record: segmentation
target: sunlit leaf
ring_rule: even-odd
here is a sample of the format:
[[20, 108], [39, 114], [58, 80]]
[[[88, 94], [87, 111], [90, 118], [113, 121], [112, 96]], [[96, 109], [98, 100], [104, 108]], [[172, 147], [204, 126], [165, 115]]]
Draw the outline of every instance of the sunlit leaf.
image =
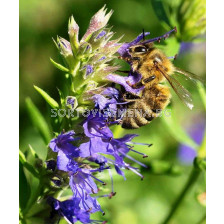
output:
[[65, 67], [60, 64], [55, 62], [54, 60], [50, 58], [50, 60], [55, 67], [64, 72], [69, 72], [69, 69]]
[[153, 8], [155, 13], [160, 21], [165, 23], [168, 27], [171, 27], [171, 25], [166, 11], [164, 7], [164, 1], [162, 0], [153, 0], [152, 3]]
[[39, 94], [40, 92], [40, 94], [52, 108], [57, 109], [55, 108], [59, 108], [59, 106], [57, 102], [45, 92], [45, 91], [38, 87], [34, 85], [34, 87], [37, 91]]
[[33, 124], [37, 129], [43, 138], [46, 144], [48, 144], [51, 138], [51, 133], [47, 123], [42, 115], [37, 108], [33, 103], [31, 99], [29, 98], [26, 99], [26, 104], [28, 112], [28, 113]]
[[38, 172], [32, 165], [28, 163], [26, 159], [24, 153], [23, 155], [22, 151], [19, 150], [19, 160], [20, 162], [23, 166], [24, 167], [34, 176], [38, 178], [39, 177], [39, 173]]
[[37, 154], [31, 145], [29, 145], [29, 151], [30, 151], [32, 156], [34, 157], [32, 158], [39, 158]]

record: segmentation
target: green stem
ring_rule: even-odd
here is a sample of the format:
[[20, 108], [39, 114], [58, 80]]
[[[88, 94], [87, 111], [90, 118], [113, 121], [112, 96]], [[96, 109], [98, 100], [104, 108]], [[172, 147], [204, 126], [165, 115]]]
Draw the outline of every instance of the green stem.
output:
[[201, 170], [197, 168], [194, 167], [185, 186], [184, 188], [174, 203], [170, 212], [164, 221], [163, 224], [167, 224], [173, 216], [174, 214], [178, 208], [180, 204], [183, 200], [185, 196], [190, 189], [196, 181], [198, 178], [201, 172]]

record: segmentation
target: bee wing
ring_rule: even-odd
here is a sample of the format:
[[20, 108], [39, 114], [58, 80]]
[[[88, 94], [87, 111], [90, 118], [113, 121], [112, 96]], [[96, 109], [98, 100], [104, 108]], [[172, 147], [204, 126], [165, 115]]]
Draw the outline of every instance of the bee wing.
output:
[[198, 80], [199, 81], [204, 84], [205, 82], [205, 80], [198, 76], [192, 73], [181, 69], [177, 67], [175, 67], [175, 71], [174, 72], [178, 74], [184, 75], [184, 77], [190, 80], [196, 84], [197, 84]]
[[158, 66], [157, 67], [158, 69], [163, 75], [167, 80], [171, 86], [174, 90], [175, 92], [181, 100], [188, 108], [192, 109], [194, 105], [193, 104], [193, 103], [190, 92], [186, 89], [173, 77], [169, 75], [165, 72]]

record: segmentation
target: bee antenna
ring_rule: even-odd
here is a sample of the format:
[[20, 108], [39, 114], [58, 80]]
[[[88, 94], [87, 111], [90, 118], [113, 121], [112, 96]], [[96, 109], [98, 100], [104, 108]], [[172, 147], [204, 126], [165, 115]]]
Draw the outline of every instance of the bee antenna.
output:
[[145, 41], [145, 32], [143, 27], [143, 41]]

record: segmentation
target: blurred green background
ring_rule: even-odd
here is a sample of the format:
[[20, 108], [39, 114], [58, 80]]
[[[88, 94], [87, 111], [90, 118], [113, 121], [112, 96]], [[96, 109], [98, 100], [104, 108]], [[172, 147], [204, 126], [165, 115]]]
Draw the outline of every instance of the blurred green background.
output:
[[[73, 15], [80, 28], [80, 37], [84, 34], [88, 26], [90, 18], [106, 3], [108, 10], [113, 9], [114, 13], [108, 24], [113, 25], [113, 31], [116, 32], [115, 38], [125, 34], [122, 41], [129, 41], [135, 38], [144, 29], [151, 32], [151, 37], [162, 35], [167, 31], [162, 27], [160, 22], [156, 16], [152, 7], [151, 1], [147, 0], [124, 0], [120, 1], [86, 0], [20, 0], [20, 122], [20, 147], [22, 151], [26, 151], [29, 143], [36, 149], [40, 157], [44, 159], [47, 153], [45, 144], [38, 133], [32, 125], [27, 113], [25, 103], [25, 98], [29, 96], [37, 106], [47, 119], [49, 115], [49, 109], [45, 102], [33, 88], [34, 84], [45, 90], [55, 99], [59, 99], [56, 87], [63, 89], [63, 73], [55, 68], [51, 63], [49, 59], [51, 57], [59, 62], [61, 60], [53, 42], [51, 37], [61, 36], [67, 39], [67, 26], [69, 17]], [[181, 175], [157, 175], [147, 170], [141, 170], [145, 177], [144, 181], [140, 181], [139, 177], [126, 171], [127, 181], [123, 181], [122, 176], [115, 177], [115, 190], [118, 194], [110, 200], [106, 198], [99, 200], [106, 213], [105, 220], [112, 224], [154, 224], [161, 223], [169, 211], [173, 202], [184, 185], [191, 169], [191, 164], [182, 164], [178, 158], [178, 149], [180, 144], [172, 130], [165, 125], [160, 117], [150, 124], [138, 130], [139, 137], [134, 140], [137, 142], [154, 143], [151, 148], [146, 148], [141, 146], [135, 147], [150, 156], [146, 159], [137, 158], [147, 164], [150, 161], [160, 160], [170, 162], [181, 166], [183, 170]], [[186, 108], [174, 94], [172, 102], [172, 116], [175, 116], [179, 126], [183, 127], [187, 130], [194, 128], [198, 124], [205, 123], [205, 114], [203, 104], [195, 86], [190, 86], [190, 90], [193, 94], [193, 98], [196, 106], [192, 112]], [[205, 190], [205, 178], [200, 175], [200, 180], [193, 187], [181, 205], [174, 217], [170, 223], [177, 224], [195, 224], [199, 222], [205, 214], [205, 208], [200, 205], [194, 197], [197, 192]], [[200, 76], [205, 76], [205, 43], [198, 43], [183, 52], [177, 59], [174, 64], [179, 67], [192, 72]], [[101, 215], [93, 215], [99, 219], [102, 219]], [[135, 131], [124, 131], [124, 133], [137, 132]], [[41, 223], [33, 220], [31, 223]]]

